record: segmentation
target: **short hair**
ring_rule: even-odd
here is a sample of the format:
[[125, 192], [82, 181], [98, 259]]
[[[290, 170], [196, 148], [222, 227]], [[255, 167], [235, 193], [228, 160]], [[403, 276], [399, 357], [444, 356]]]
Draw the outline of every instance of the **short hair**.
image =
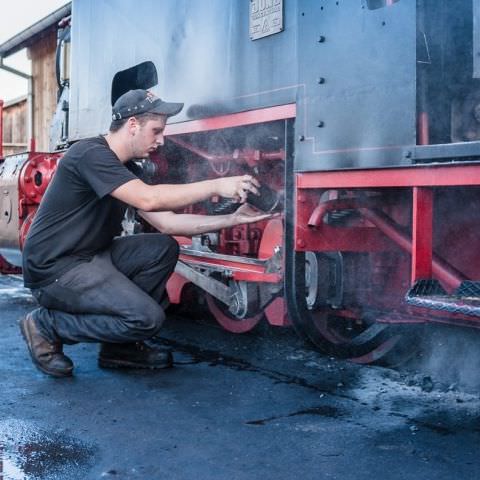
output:
[[[160, 117], [164, 117], [165, 115], [154, 113], [147, 112], [139, 115], [134, 115], [134, 116], [142, 127], [144, 125], [150, 120], [155, 120]], [[119, 131], [124, 125], [128, 120], [128, 118], [123, 118], [121, 119], [112, 121], [109, 128], [109, 132], [113, 133]]]

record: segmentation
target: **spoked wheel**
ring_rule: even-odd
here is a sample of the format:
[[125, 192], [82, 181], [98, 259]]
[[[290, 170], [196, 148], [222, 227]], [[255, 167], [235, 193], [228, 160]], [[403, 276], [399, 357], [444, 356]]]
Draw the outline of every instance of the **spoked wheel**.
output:
[[263, 318], [263, 311], [253, 316], [245, 318], [237, 318], [230, 313], [227, 306], [210, 295], [206, 294], [207, 305], [210, 311], [221, 326], [226, 330], [233, 333], [245, 333], [253, 329]]
[[[330, 255], [294, 252], [293, 262], [287, 268], [287, 283], [286, 292], [292, 324], [298, 333], [328, 355], [346, 358], [359, 363], [370, 363], [379, 361], [397, 350], [403, 350], [406, 339], [397, 329], [388, 324], [376, 323], [375, 312], [365, 312], [360, 309], [350, 310], [340, 306], [343, 297], [342, 264], [341, 254]], [[299, 292], [305, 292], [302, 296]]]
[[309, 337], [317, 346], [325, 346], [326, 341], [328, 344], [327, 353], [349, 359], [357, 363], [370, 363], [377, 362], [395, 349], [403, 339], [402, 335], [393, 333], [389, 325], [377, 323], [371, 323], [360, 318], [353, 320], [346, 312], [346, 315], [329, 309], [322, 311], [316, 311], [311, 314], [314, 329], [309, 333]]

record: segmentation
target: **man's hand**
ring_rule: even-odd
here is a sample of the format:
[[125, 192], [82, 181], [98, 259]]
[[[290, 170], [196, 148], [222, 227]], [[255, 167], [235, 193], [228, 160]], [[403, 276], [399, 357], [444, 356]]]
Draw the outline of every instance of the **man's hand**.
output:
[[235, 212], [231, 214], [233, 222], [233, 225], [238, 225], [248, 223], [253, 223], [270, 218], [274, 216], [278, 216], [280, 214], [276, 214], [266, 213], [260, 212], [249, 205], [245, 204], [238, 208]]
[[257, 187], [261, 187], [259, 183], [252, 175], [243, 175], [241, 176], [224, 177], [215, 180], [217, 183], [217, 194], [223, 197], [232, 198], [242, 203], [246, 202], [248, 191], [258, 195], [259, 193]]

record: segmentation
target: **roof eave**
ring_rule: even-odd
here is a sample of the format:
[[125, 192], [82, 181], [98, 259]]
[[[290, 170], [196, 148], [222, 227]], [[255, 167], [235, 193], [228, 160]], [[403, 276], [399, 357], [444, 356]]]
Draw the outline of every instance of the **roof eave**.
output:
[[64, 18], [71, 14], [71, 2], [63, 6], [53, 12], [0, 45], [0, 58], [5, 58], [34, 43], [36, 37], [37, 37], [52, 27], [56, 25]]

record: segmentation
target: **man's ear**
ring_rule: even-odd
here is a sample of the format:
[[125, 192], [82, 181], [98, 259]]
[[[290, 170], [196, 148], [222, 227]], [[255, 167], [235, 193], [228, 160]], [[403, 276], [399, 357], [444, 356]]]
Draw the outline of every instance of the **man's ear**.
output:
[[135, 135], [138, 129], [139, 124], [136, 118], [134, 117], [129, 117], [127, 121], [127, 129], [129, 134], [131, 135]]

